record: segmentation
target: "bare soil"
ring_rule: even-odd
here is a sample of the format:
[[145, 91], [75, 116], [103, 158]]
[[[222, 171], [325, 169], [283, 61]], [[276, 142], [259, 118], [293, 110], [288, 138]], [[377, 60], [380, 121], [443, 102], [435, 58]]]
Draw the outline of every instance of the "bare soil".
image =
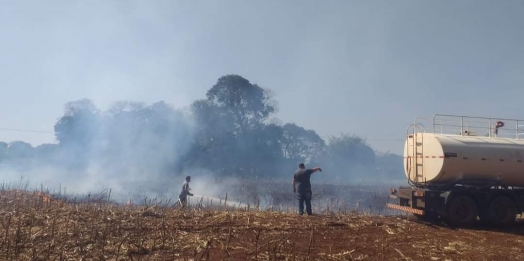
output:
[[295, 214], [252, 210], [217, 210], [201, 209], [183, 210], [165, 207], [160, 204], [148, 206], [122, 206], [101, 202], [68, 203], [58, 200], [50, 200], [41, 194], [18, 191], [0, 191], [0, 260], [444, 260], [524, 260], [524, 224], [520, 223], [510, 229], [498, 229], [477, 226], [471, 229], [454, 229], [441, 224], [432, 224], [411, 220], [404, 217], [391, 217], [371, 216], [354, 213], [299, 216]]

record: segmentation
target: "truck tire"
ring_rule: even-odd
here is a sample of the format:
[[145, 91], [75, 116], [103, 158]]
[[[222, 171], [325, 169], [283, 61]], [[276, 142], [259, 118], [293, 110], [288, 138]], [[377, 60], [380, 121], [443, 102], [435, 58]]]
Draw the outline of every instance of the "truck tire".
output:
[[464, 195], [459, 195], [452, 198], [448, 205], [447, 212], [448, 216], [448, 220], [452, 226], [463, 227], [471, 227], [476, 220], [478, 213], [477, 207], [475, 201], [471, 197]]
[[515, 222], [516, 216], [516, 207], [514, 203], [510, 198], [504, 196], [500, 196], [495, 198], [490, 202], [488, 210], [488, 222], [493, 225], [498, 226], [511, 226]]

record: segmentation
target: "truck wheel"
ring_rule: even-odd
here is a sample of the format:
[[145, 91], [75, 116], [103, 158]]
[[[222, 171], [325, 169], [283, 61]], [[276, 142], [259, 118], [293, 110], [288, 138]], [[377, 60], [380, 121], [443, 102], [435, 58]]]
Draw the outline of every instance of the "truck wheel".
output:
[[503, 196], [497, 197], [493, 199], [489, 205], [488, 214], [488, 219], [490, 223], [496, 226], [508, 226], [512, 225], [515, 221], [516, 217], [516, 208], [514, 202], [510, 198]]
[[448, 206], [448, 219], [451, 225], [459, 227], [469, 227], [473, 225], [476, 220], [478, 213], [476, 205], [474, 200], [467, 196], [463, 195], [459, 195], [452, 198]]

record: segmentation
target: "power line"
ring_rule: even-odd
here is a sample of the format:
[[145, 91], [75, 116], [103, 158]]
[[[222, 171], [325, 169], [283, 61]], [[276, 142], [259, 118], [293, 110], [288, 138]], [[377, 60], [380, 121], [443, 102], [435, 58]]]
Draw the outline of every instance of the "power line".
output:
[[[23, 129], [5, 128], [1, 127], [0, 126], [0, 130], [7, 131], [25, 132], [38, 133], [50, 134], [54, 134], [54, 132], [50, 131], [29, 130]], [[403, 141], [406, 139], [396, 138], [362, 138], [363, 140], [370, 141]], [[323, 138], [329, 138], [325, 136], [324, 136], [320, 136]]]
[[0, 127], [0, 130], [7, 131], [25, 132], [37, 133], [54, 134], [54, 132], [48, 131], [29, 130], [19, 129], [8, 128], [4, 128]]
[[380, 138], [372, 139], [374, 138], [368, 139], [369, 138], [364, 138], [364, 140], [374, 140], [389, 141], [403, 141], [406, 139], [402, 139], [388, 138]]
[[[399, 138], [370, 138], [358, 137], [365, 141], [405, 141], [405, 139]], [[319, 136], [324, 139], [328, 139], [331, 137], [329, 136]]]

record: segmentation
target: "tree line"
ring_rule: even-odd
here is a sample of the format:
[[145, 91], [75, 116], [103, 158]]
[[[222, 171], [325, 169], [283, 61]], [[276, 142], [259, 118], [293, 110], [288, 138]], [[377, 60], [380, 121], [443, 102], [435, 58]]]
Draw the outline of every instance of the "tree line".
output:
[[59, 167], [68, 170], [74, 175], [80, 175], [89, 168], [94, 166], [116, 176], [131, 172], [143, 175], [155, 173], [168, 176], [201, 171], [206, 171], [220, 177], [266, 178], [289, 177], [301, 161], [309, 165], [319, 165], [330, 172], [329, 180], [350, 181], [370, 181], [382, 179], [400, 179], [404, 178], [401, 155], [376, 152], [360, 136], [344, 134], [323, 139], [313, 130], [307, 129], [292, 123], [282, 123], [273, 118], [278, 107], [272, 91], [261, 87], [238, 75], [227, 75], [220, 78], [207, 92], [205, 98], [194, 101], [189, 107], [177, 109], [161, 101], [153, 104], [125, 101], [116, 102], [108, 110], [99, 110], [91, 100], [85, 99], [66, 103], [63, 114], [53, 127], [58, 144], [44, 144], [34, 147], [22, 140], [9, 143], [0, 142], [0, 166], [23, 170], [45, 166]]

